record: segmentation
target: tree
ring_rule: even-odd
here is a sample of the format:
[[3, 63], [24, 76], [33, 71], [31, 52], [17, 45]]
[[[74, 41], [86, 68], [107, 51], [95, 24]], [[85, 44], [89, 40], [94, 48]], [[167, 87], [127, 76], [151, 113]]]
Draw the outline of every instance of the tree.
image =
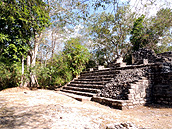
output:
[[27, 54], [29, 49], [29, 53], [32, 58], [31, 59], [32, 66], [34, 66], [35, 62], [37, 43], [38, 45], [38, 38], [41, 34], [41, 32], [49, 23], [48, 11], [45, 3], [40, 0], [26, 0], [28, 1], [22, 0], [11, 0], [13, 1], [2, 0], [0, 3], [0, 31], [1, 29], [0, 38], [0, 44], [1, 44], [0, 48], [2, 56], [1, 60], [2, 59], [6, 59], [6, 66], [9, 62], [9, 65], [14, 64], [15, 64], [17, 61], [18, 63], [24, 54], [26, 57], [26, 52]]
[[[133, 46], [132, 49], [133, 51], [137, 51], [140, 48], [144, 47], [148, 47], [150, 49], [154, 49], [157, 53], [159, 48], [158, 47], [157, 45], [160, 41], [162, 44], [163, 40], [164, 39], [165, 39], [170, 36], [168, 32], [172, 25], [172, 16], [171, 18], [172, 13], [171, 9], [165, 8], [167, 9], [161, 9], [157, 12], [156, 16], [154, 16], [150, 18], [145, 19], [145, 16], [143, 15], [136, 19], [136, 21], [135, 21], [132, 29], [131, 34], [130, 40]], [[162, 38], [162, 37], [166, 37], [166, 38]], [[161, 40], [161, 41], [159, 40], [160, 38]], [[168, 44], [167, 42], [166, 44]]]
[[73, 39], [68, 40], [65, 44], [64, 50], [63, 51], [64, 61], [68, 63], [68, 66], [71, 71], [72, 71], [74, 77], [75, 76], [76, 76], [80, 74], [85, 67], [87, 62], [89, 61], [90, 54], [87, 49], [86, 47], [85, 49], [85, 47], [81, 45], [79, 38], [74, 38], [76, 39], [71, 38]]
[[132, 50], [135, 51], [140, 50], [138, 49], [142, 47], [145, 46], [145, 42], [144, 37], [143, 35], [145, 34], [145, 30], [143, 29], [145, 29], [143, 25], [143, 21], [145, 17], [143, 14], [141, 17], [140, 15], [139, 19], [138, 17], [134, 23], [131, 33], [132, 37], [131, 35], [130, 39], [132, 46]]
[[[51, 61], [53, 61], [54, 54], [55, 55], [63, 49], [62, 47], [65, 41], [69, 39], [69, 35], [72, 35], [74, 32], [76, 27], [82, 24], [84, 20], [85, 18], [86, 20], [86, 14], [88, 13], [87, 8], [87, 4], [85, 4], [84, 0], [83, 2], [79, 0], [55, 0], [45, 0], [48, 5], [49, 11], [50, 9], [49, 15], [52, 21], [50, 26], [44, 32], [40, 43], [39, 52], [44, 53], [46, 53], [46, 56], [51, 58]], [[49, 59], [48, 57], [46, 60], [46, 62], [44, 58], [43, 60], [45, 61], [46, 64]], [[42, 51], [42, 46], [45, 49], [43, 50]], [[46, 41], [46, 43], [44, 42], [41, 41]]]
[[[134, 14], [130, 12], [129, 6], [122, 6], [124, 7], [119, 7], [118, 10], [115, 15], [113, 14], [108, 13], [108, 14], [104, 12], [94, 17], [90, 20], [91, 22], [89, 26], [90, 26], [91, 30], [91, 36], [93, 36], [93, 39], [95, 43], [94, 47], [95, 47], [98, 58], [101, 58], [101, 63], [102, 65], [102, 61], [104, 62], [109, 62], [113, 60], [115, 56], [122, 55], [123, 55], [127, 52], [126, 49], [129, 45], [127, 39], [129, 35], [130, 29], [132, 25], [133, 17]], [[104, 61], [102, 59], [104, 58]]]
[[170, 30], [172, 26], [172, 9], [168, 8], [163, 8], [161, 9], [157, 12], [156, 16], [151, 18], [151, 22], [154, 23], [150, 26], [149, 30], [150, 34], [149, 32], [149, 41], [151, 46], [154, 46], [152, 47], [157, 53], [161, 52], [159, 48], [157, 47], [160, 47], [156, 44], [161, 43], [164, 48], [166, 43], [167, 46], [165, 47], [168, 47], [170, 42], [172, 41], [170, 41], [171, 37], [171, 33], [170, 35], [171, 31]]

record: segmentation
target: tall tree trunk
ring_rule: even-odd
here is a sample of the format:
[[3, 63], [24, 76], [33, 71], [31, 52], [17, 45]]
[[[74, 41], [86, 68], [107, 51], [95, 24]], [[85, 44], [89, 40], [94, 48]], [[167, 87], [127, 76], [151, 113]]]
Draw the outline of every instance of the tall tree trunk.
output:
[[[27, 57], [27, 63], [26, 61], [27, 68], [27, 72], [30, 73], [30, 68], [31, 62], [30, 64], [31, 61], [30, 56], [30, 52], [29, 50]], [[23, 83], [23, 87], [30, 87], [31, 85], [30, 84], [30, 80], [26, 80], [24, 84]]]
[[27, 70], [29, 71], [30, 75], [30, 82], [29, 87], [31, 88], [38, 87], [39, 86], [36, 75], [35, 74], [33, 71], [34, 71], [34, 68], [36, 64], [36, 57], [38, 52], [39, 40], [41, 38], [42, 34], [38, 36], [35, 36], [34, 47], [28, 54], [27, 59]]
[[22, 55], [22, 71], [21, 82], [20, 87], [23, 87], [24, 81], [23, 83], [24, 77], [24, 55]]
[[30, 56], [30, 52], [28, 52], [27, 59], [27, 71], [29, 72], [30, 71], [30, 67], [31, 63], [30, 64], [31, 61]]
[[[31, 68], [35, 67], [36, 63], [36, 57], [38, 52], [39, 40], [39, 39], [42, 35], [42, 34], [39, 36], [35, 36], [34, 48], [33, 49], [31, 55]], [[31, 83], [31, 87], [38, 87], [39, 86], [36, 75], [32, 72], [34, 71], [31, 71], [30, 76], [31, 81], [30, 79]]]

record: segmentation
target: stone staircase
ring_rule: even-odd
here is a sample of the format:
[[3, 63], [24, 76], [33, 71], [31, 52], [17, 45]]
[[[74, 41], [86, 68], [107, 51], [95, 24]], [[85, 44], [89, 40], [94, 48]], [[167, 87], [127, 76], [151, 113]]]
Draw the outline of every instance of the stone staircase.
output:
[[[97, 96], [104, 87], [105, 87], [106, 83], [110, 82], [119, 72], [119, 71], [114, 70], [118, 67], [125, 66], [123, 62], [122, 61], [122, 57], [118, 58], [113, 62], [111, 63], [114, 63], [109, 65], [111, 66], [115, 66], [115, 68], [113, 67], [108, 68], [104, 68], [104, 66], [99, 66], [95, 68], [90, 69], [90, 71], [86, 71], [81, 73], [79, 78], [75, 79], [68, 84], [68, 85], [63, 87], [61, 90], [63, 92], [71, 93], [73, 94], [85, 96], [90, 97]], [[120, 65], [121, 64], [123, 65]]]
[[61, 89], [62, 93], [64, 93], [69, 96], [81, 101], [86, 100], [90, 100], [119, 109], [133, 108], [134, 106], [143, 105], [151, 103], [158, 103], [163, 104], [172, 105], [172, 88], [171, 84], [172, 76], [172, 52], [168, 52], [157, 55], [153, 52], [146, 49], [142, 49], [133, 55], [133, 65], [127, 65], [123, 62], [121, 57], [117, 58], [113, 62], [108, 65], [109, 68], [104, 68], [103, 66], [99, 66], [95, 68], [90, 68], [90, 70], [81, 73], [79, 77], [75, 79]]
[[101, 90], [105, 85], [107, 83], [113, 78], [115, 73], [112, 72], [111, 69], [106, 69], [104, 70], [88, 71], [81, 73], [80, 77], [79, 77], [76, 79], [75, 79], [61, 89], [61, 91], [69, 93], [71, 93], [84, 96], [91, 97], [95, 96], [99, 93], [100, 93]]
[[[131, 108], [134, 105], [140, 105], [145, 103], [146, 92], [148, 83], [147, 79], [144, 77], [145, 69], [147, 69], [147, 66], [143, 65], [133, 66], [127, 66], [120, 60], [116, 60], [116, 66], [114, 61], [110, 66], [112, 66], [109, 68], [99, 67], [96, 69], [90, 69], [90, 71], [86, 71], [81, 73], [80, 76], [69, 83], [61, 89], [62, 93], [65, 93], [66, 95], [76, 99], [80, 101], [86, 100], [90, 100], [119, 109]], [[114, 66], [116, 67], [111, 67]]]
[[[145, 100], [144, 100], [147, 95], [146, 94], [148, 84], [148, 80], [144, 77], [140, 77], [128, 83], [127, 89], [127, 93], [125, 93], [126, 99], [115, 99], [108, 97], [107, 97], [100, 95], [103, 89], [105, 89], [106, 85], [110, 83], [111, 83], [111, 81], [115, 79], [119, 80], [119, 77], [116, 75], [120, 75], [122, 79], [124, 77], [126, 76], [122, 75], [124, 76], [121, 75], [124, 74], [127, 76], [126, 73], [120, 73], [120, 70], [114, 69], [107, 69], [105, 70], [88, 71], [81, 73], [81, 74], [79, 78], [75, 79], [61, 89], [62, 92], [65, 92], [65, 94], [80, 101], [87, 100], [85, 99], [90, 100], [100, 103], [104, 105], [107, 105], [114, 108], [119, 109], [133, 108], [135, 106], [133, 105], [138, 105], [145, 104]], [[133, 71], [132, 68], [131, 71]], [[113, 83], [113, 84], [117, 85], [114, 83]], [[123, 92], [122, 90], [121, 94]]]

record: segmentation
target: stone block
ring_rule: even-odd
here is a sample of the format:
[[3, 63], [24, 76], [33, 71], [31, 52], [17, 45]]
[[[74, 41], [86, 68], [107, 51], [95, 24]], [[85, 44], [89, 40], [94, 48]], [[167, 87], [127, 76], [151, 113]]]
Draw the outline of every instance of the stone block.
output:
[[133, 104], [132, 106], [128, 106], [129, 109], [133, 109], [134, 108]]
[[143, 59], [143, 64], [146, 65], [148, 64], [148, 59]]
[[122, 102], [122, 106], [126, 106], [128, 104], [124, 102], [123, 104]]
[[139, 101], [135, 101], [134, 100], [133, 105], [139, 105], [141, 103]]
[[93, 68], [89, 68], [89, 71], [94, 71], [94, 69]]
[[143, 100], [139, 102], [139, 103], [143, 105], [143, 104], [147, 103]]
[[160, 100], [155, 101], [158, 103], [162, 103], [162, 101]]
[[126, 65], [126, 63], [120, 63], [120, 67], [125, 67]]
[[141, 98], [143, 98], [147, 95], [146, 94], [145, 92], [141, 92], [140, 94]]
[[98, 70], [104, 70], [105, 69], [104, 66], [98, 66]]
[[136, 96], [135, 94], [135, 98], [136, 100], [141, 98], [140, 95], [141, 94], [137, 94]]
[[135, 89], [136, 85], [137, 84], [131, 84], [131, 88], [134, 89]]
[[129, 93], [132, 94], [136, 93], [135, 92], [133, 89], [129, 89]]
[[134, 98], [134, 94], [129, 94], [127, 95], [129, 100], [133, 100]]
[[127, 106], [133, 106], [133, 102], [131, 103], [127, 103]]
[[121, 57], [119, 57], [117, 58], [115, 63], [123, 63], [123, 58]]
[[118, 103], [120, 104], [117, 104], [117, 106], [122, 107], [123, 106], [122, 103]]
[[169, 105], [172, 106], [172, 102], [169, 102]]
[[114, 102], [113, 101], [111, 105], [113, 106], [117, 106], [118, 104]]
[[98, 102], [102, 103], [102, 99], [98, 99]]

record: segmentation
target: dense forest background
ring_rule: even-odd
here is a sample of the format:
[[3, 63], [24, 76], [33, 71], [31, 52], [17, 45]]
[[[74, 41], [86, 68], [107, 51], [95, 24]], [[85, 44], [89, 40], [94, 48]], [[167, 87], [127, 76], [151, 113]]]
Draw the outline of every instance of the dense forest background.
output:
[[146, 47], [153, 50], [157, 53], [159, 53], [172, 50], [172, 2], [169, 0], [101, 0], [1, 0], [0, 3], [0, 90], [10, 87], [20, 86], [23, 87], [36, 87], [53, 89], [61, 86], [70, 81], [88, 67], [94, 67], [98, 65], [106, 65], [110, 62], [117, 56], [122, 56], [129, 64], [131, 60], [131, 53], [138, 50], [140, 48]]

